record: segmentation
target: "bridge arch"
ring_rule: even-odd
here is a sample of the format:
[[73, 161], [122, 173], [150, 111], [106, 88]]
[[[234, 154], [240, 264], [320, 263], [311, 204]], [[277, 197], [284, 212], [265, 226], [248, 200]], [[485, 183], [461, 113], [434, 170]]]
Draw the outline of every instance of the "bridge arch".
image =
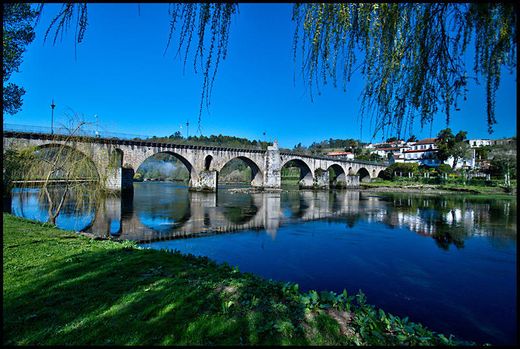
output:
[[139, 168], [143, 165], [145, 161], [159, 154], [167, 154], [172, 156], [183, 164], [187, 170], [189, 174], [189, 179], [190, 183], [195, 179], [196, 179], [198, 175], [194, 167], [191, 162], [181, 155], [175, 152], [166, 150], [164, 151], [159, 151], [154, 153], [149, 156], [144, 157], [140, 159], [133, 164], [135, 172], [137, 172]]
[[381, 169], [380, 169], [377, 174], [377, 178], [385, 179], [385, 170]]
[[95, 175], [96, 179], [99, 180], [101, 179], [101, 175], [99, 166], [90, 155], [88, 155], [82, 150], [65, 144], [53, 143], [47, 143], [39, 145], [34, 147], [34, 152], [38, 154], [39, 150], [45, 149], [60, 148], [60, 147], [79, 155], [83, 157], [88, 160], [88, 164], [92, 166], [92, 174]]
[[114, 167], [117, 168], [123, 167], [124, 153], [121, 149], [117, 148], [114, 148], [109, 154], [109, 164]]
[[210, 169], [213, 158], [214, 157], [210, 154], [209, 154], [205, 156], [204, 163], [204, 170], [209, 171]]
[[329, 179], [330, 187], [346, 187], [346, 175], [345, 171], [341, 165], [337, 164], [331, 164], [327, 170], [329, 173]]
[[284, 162], [281, 169], [289, 165], [295, 165], [291, 167], [297, 167], [300, 171], [299, 180], [298, 182], [300, 187], [312, 187], [314, 180], [314, 176], [313, 172], [310, 167], [306, 162], [301, 159], [295, 158], [291, 158]]
[[370, 175], [370, 173], [366, 168], [362, 167], [357, 171], [357, 174], [359, 177], [360, 182], [369, 182], [371, 178]]
[[264, 176], [260, 168], [256, 162], [249, 158], [245, 156], [236, 156], [224, 162], [218, 169], [219, 175], [223, 168], [233, 160], [238, 159], [244, 162], [251, 170], [251, 182], [250, 182], [252, 186], [259, 186], [257, 187], [263, 186], [264, 180]]

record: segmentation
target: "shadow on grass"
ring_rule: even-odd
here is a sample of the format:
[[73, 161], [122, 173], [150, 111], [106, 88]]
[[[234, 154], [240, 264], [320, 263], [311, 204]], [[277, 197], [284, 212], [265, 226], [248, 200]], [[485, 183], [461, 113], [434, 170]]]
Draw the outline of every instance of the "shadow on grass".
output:
[[[282, 285], [265, 281], [251, 274], [242, 274], [225, 265], [217, 265], [208, 259], [165, 252], [118, 247], [78, 253], [70, 253], [51, 261], [39, 260], [40, 265], [33, 269], [24, 268], [16, 278], [25, 280], [7, 288], [4, 279], [3, 325], [4, 345], [51, 344], [233, 344], [308, 344], [300, 324], [304, 316], [304, 307], [299, 301], [287, 299], [282, 292]], [[57, 245], [45, 248], [51, 251], [60, 249]]]

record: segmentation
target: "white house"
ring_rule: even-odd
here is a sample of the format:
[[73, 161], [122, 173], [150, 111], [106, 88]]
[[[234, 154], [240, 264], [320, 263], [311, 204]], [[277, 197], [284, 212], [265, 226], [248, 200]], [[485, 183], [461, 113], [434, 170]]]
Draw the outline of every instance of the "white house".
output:
[[354, 158], [354, 154], [351, 152], [331, 152], [327, 153], [327, 156], [330, 156], [345, 159], [349, 160], [353, 160]]
[[468, 142], [471, 148], [477, 148], [485, 146], [493, 145], [494, 141], [489, 139], [471, 139], [473, 140], [468, 140]]
[[437, 152], [437, 148], [435, 144], [435, 138], [425, 138], [427, 139], [420, 140], [410, 145], [408, 149], [403, 150], [404, 158], [404, 163], [411, 163], [413, 162], [432, 167], [438, 166], [441, 163], [436, 159], [435, 154]]

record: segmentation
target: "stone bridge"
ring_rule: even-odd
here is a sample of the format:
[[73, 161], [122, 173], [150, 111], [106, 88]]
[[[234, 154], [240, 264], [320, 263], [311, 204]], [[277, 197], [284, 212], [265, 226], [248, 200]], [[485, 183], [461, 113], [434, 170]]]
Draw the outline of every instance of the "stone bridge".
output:
[[330, 157], [298, 154], [279, 150], [276, 142], [266, 150], [244, 149], [210, 146], [163, 143], [147, 141], [99, 138], [80, 136], [72, 138], [62, 135], [52, 135], [41, 133], [17, 132], [3, 131], [4, 152], [8, 149], [30, 147], [49, 147], [63, 145], [72, 147], [92, 160], [97, 169], [100, 179], [108, 190], [118, 190], [131, 188], [134, 173], [145, 160], [159, 153], [167, 153], [173, 155], [185, 165], [190, 174], [189, 188], [193, 190], [216, 191], [218, 183], [218, 174], [229, 161], [237, 158], [243, 160], [252, 170], [251, 186], [269, 188], [281, 188], [281, 169], [290, 162], [300, 168], [300, 188], [326, 189], [332, 187], [357, 187], [360, 181], [369, 181], [377, 176], [386, 168], [387, 164], [355, 160], [347, 160]]

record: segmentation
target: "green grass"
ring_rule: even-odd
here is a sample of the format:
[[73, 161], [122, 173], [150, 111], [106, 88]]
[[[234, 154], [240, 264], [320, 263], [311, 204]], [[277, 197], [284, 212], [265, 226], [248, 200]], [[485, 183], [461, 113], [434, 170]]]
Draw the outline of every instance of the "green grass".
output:
[[57, 345], [70, 344], [97, 345], [104, 344], [137, 345], [288, 344], [319, 345], [382, 344], [419, 344], [434, 345], [459, 343], [453, 338], [446, 338], [406, 319], [400, 319], [368, 305], [361, 293], [354, 297], [344, 293], [339, 295], [328, 292], [300, 292], [297, 285], [266, 280], [225, 265], [219, 265], [205, 258], [162, 251], [140, 249], [132, 243], [95, 240], [43, 224], [29, 221], [3, 213], [3, 345]]
[[[419, 181], [415, 181], [412, 179], [391, 181], [389, 180], [382, 180], [378, 179], [371, 182], [360, 183], [361, 186], [365, 188], [389, 188], [404, 189], [408, 188], [413, 189], [426, 189], [441, 190], [457, 192], [464, 192], [473, 194], [490, 195], [504, 195], [512, 196], [512, 194], [507, 192], [507, 190], [502, 186], [469, 185], [464, 185], [455, 183], [435, 184], [424, 184]], [[516, 185], [513, 190], [516, 191]]]

